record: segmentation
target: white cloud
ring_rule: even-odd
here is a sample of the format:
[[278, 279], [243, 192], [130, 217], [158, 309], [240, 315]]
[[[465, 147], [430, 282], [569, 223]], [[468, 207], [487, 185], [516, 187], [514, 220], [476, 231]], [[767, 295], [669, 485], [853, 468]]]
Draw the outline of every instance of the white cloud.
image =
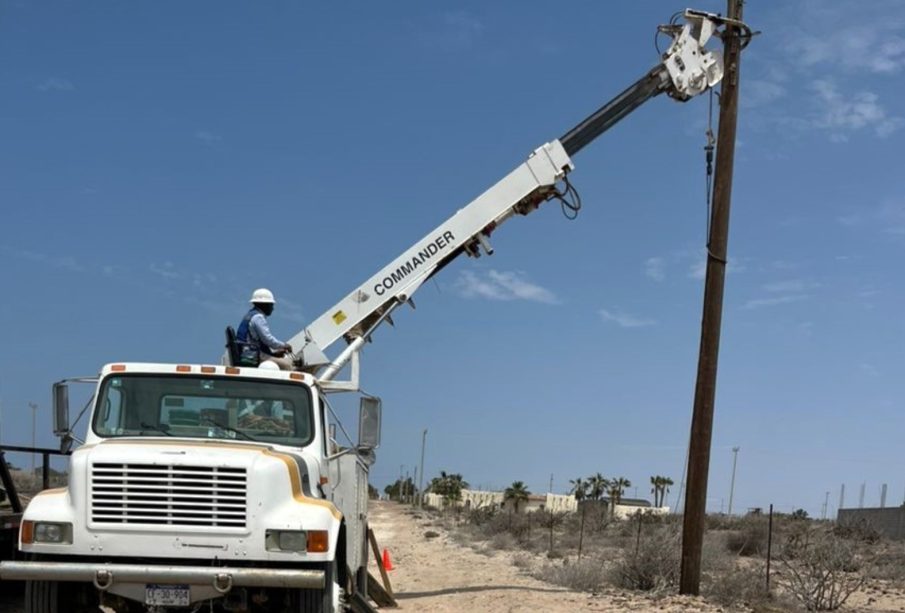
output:
[[771, 293], [788, 293], [799, 294], [809, 290], [818, 288], [820, 284], [813, 282], [796, 279], [783, 281], [774, 282], [763, 285], [764, 290]]
[[816, 95], [815, 101], [818, 106], [817, 115], [812, 122], [815, 127], [828, 130], [834, 140], [845, 141], [850, 133], [867, 128], [873, 130], [877, 136], [886, 137], [905, 125], [905, 119], [897, 116], [890, 116], [879, 102], [879, 97], [874, 93], [865, 91], [857, 92], [848, 97], [840, 92], [835, 82], [829, 79], [820, 79], [812, 82], [810, 87]]
[[866, 208], [861, 212], [837, 216], [836, 221], [841, 225], [848, 227], [862, 226], [872, 229], [878, 229], [887, 234], [898, 235], [905, 235], [905, 200], [901, 201], [893, 199], [886, 201], [879, 205]]
[[775, 81], [767, 79], [748, 79], [744, 84], [744, 93], [740, 98], [740, 103], [746, 108], [754, 108], [771, 104], [786, 94], [786, 88]]
[[40, 263], [56, 268], [67, 270], [74, 272], [86, 272], [86, 268], [71, 256], [56, 256], [31, 250], [3, 247], [4, 251], [17, 258]]
[[800, 267], [800, 264], [793, 262], [785, 260], [774, 260], [771, 264], [772, 267], [777, 270], [793, 270]]
[[461, 273], [454, 286], [463, 297], [470, 298], [482, 298], [501, 301], [522, 300], [550, 304], [556, 304], [560, 302], [552, 291], [526, 280], [522, 273], [511, 271], [502, 271], [491, 270], [482, 275], [466, 270]]
[[473, 13], [466, 10], [450, 10], [437, 15], [432, 23], [426, 27], [419, 28], [416, 35], [425, 46], [446, 51], [459, 51], [467, 49], [478, 43], [485, 33], [486, 27], [484, 22]]
[[[813, 19], [809, 25], [822, 29], [814, 35], [797, 28], [788, 32], [789, 44], [788, 51], [802, 69], [827, 68], [837, 67], [852, 72], [864, 72], [885, 75], [897, 72], [905, 67], [905, 38], [900, 34], [904, 22], [900, 19], [878, 20], [872, 17], [867, 25], [852, 25], [851, 5], [847, 5], [846, 15], [827, 15], [827, 21], [832, 21], [832, 27], [838, 29], [844, 23], [844, 35], [828, 35], [834, 30], [820, 27]], [[880, 14], [875, 7], [874, 15]]]
[[664, 263], [665, 265], [664, 259], [660, 257], [650, 257], [645, 262], [645, 267], [644, 271], [646, 276], [657, 282], [662, 282], [665, 278]]
[[888, 234], [905, 235], [905, 201], [899, 202], [890, 201], [883, 204], [878, 211], [877, 215], [883, 226], [883, 231]]
[[750, 300], [743, 305], [743, 309], [756, 309], [764, 307], [768, 307], [797, 302], [807, 299], [809, 296], [802, 294], [792, 294], [794, 295], [777, 296], [765, 298], [754, 299]]
[[150, 264], [149, 271], [167, 280], [172, 280], [181, 279], [184, 275], [176, 270], [172, 262], [165, 262], [162, 266], [154, 263]]
[[763, 126], [793, 138], [805, 132], [826, 131], [831, 140], [843, 142], [856, 133], [887, 137], [905, 125], [896, 100], [881, 101], [878, 93], [905, 70], [905, 4], [898, 0], [874, 0], [869, 11], [853, 10], [853, 3], [840, 0], [801, 0], [797, 2], [778, 3], [774, 10], [765, 13], [762, 25], [774, 44], [765, 46], [766, 36], [763, 41], [755, 40], [751, 47], [759, 46], [749, 65], [748, 76], [742, 88], [741, 103], [752, 111], [745, 114], [753, 126]]
[[863, 221], [863, 217], [860, 214], [854, 213], [851, 214], [836, 216], [836, 221], [841, 225], [851, 227], [859, 224]]
[[470, 44], [474, 39], [482, 34], [485, 29], [483, 22], [469, 12], [461, 10], [446, 12], [443, 16], [443, 20], [446, 27], [446, 34], [453, 40], [461, 44]]
[[859, 363], [859, 368], [864, 374], [868, 376], [875, 377], [879, 376], [879, 371], [875, 365], [868, 363]]
[[35, 87], [41, 92], [58, 91], [71, 91], [75, 89], [75, 87], [73, 83], [67, 79], [55, 77], [49, 77]]
[[657, 324], [656, 320], [644, 318], [618, 311], [612, 311], [605, 309], [600, 309], [598, 312], [604, 322], [613, 322], [624, 328], [631, 328], [651, 326]]
[[203, 130], [199, 130], [195, 132], [194, 137], [198, 140], [206, 144], [212, 144], [218, 142], [223, 139], [218, 135], [209, 131]]

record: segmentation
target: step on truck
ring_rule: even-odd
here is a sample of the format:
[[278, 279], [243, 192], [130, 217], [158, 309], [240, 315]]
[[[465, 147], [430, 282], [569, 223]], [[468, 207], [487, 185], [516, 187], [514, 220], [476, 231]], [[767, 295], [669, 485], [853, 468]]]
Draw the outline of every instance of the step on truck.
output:
[[[220, 365], [113, 363], [87, 382], [94, 385], [85, 440], [76, 439], [69, 422], [69, 380], [54, 384], [55, 430], [67, 449], [74, 440], [80, 445], [71, 453], [68, 487], [41, 493], [26, 507], [19, 533], [19, 548], [29, 559], [0, 563], [0, 579], [26, 581], [27, 613], [96, 611], [99, 603], [113, 611], [367, 611], [367, 475], [380, 439], [380, 400], [362, 396], [358, 439], [340, 446], [331, 433], [338, 426], [326, 397], [333, 392], [359, 392], [360, 350], [401, 305], [412, 304], [412, 296], [426, 281], [462, 254], [472, 257], [492, 254], [491, 234], [508, 219], [529, 214], [546, 202], [559, 202], [570, 216], [581, 208], [577, 192], [568, 179], [574, 154], [650, 99], [664, 93], [681, 103], [707, 91], [723, 78], [721, 54], [704, 47], [708, 40], [731, 29], [747, 42], [752, 32], [744, 24], [690, 9], [658, 30], [672, 41], [655, 67], [564, 135], [537, 148], [526, 161], [351, 292], [291, 339], [296, 371], [279, 371], [267, 360], [258, 367], [239, 366], [235, 333], [227, 328], [227, 351]], [[331, 360], [324, 352], [341, 340], [346, 346]], [[335, 380], [340, 372], [348, 372], [348, 380]]]

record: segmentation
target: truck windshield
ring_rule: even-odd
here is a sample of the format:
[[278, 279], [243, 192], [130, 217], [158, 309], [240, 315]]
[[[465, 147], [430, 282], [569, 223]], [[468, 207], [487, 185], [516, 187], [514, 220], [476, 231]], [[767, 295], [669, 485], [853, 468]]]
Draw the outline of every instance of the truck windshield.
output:
[[306, 386], [295, 383], [266, 380], [251, 380], [183, 375], [179, 376], [131, 374], [106, 377], [99, 394], [93, 421], [94, 432], [102, 437], [169, 436], [178, 437], [253, 440], [297, 446], [307, 445], [313, 439], [311, 393]]

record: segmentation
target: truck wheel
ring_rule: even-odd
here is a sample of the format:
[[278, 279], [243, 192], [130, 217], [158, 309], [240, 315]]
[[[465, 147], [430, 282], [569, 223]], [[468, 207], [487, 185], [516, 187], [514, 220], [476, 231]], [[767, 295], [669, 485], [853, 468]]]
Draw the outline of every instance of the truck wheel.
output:
[[328, 563], [325, 569], [325, 585], [324, 589], [304, 589], [298, 590], [300, 605], [299, 611], [302, 613], [334, 613], [341, 610], [338, 605], [340, 600], [336, 592], [337, 563], [335, 561]]
[[63, 613], [64, 609], [60, 605], [59, 582], [51, 581], [38, 581], [26, 581], [25, 592], [25, 613]]

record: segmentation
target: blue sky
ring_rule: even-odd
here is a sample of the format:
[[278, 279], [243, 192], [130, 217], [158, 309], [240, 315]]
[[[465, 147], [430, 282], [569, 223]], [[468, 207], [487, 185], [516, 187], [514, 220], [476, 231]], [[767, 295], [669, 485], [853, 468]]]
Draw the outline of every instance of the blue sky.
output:
[[[517, 2], [422, 2], [368, 3], [5, 3], [0, 31], [0, 207], [0, 310], [6, 341], [0, 360], [3, 443], [30, 442], [29, 400], [40, 404], [38, 443], [50, 445], [50, 383], [65, 376], [92, 374], [105, 362], [129, 360], [213, 362], [220, 357], [224, 325], [237, 323], [253, 288], [269, 286], [280, 301], [271, 323], [278, 336], [290, 336], [484, 189], [643, 74], [657, 61], [653, 30], [683, 5], [664, 1], [620, 4]], [[647, 495], [649, 475], [665, 474], [680, 482], [689, 429], [703, 294], [705, 97], [683, 105], [656, 98], [576, 157], [572, 178], [586, 204], [577, 221], [566, 222], [555, 205], [506, 225], [494, 236], [496, 256], [456, 263], [416, 295], [417, 311], [398, 314], [395, 328], [382, 330], [364, 355], [364, 385], [385, 401], [384, 441], [373, 478], [380, 487], [418, 462], [421, 429], [428, 428], [427, 474], [455, 470], [475, 486], [502, 487], [518, 478], [536, 492], [594, 472], [630, 478]], [[726, 296], [708, 508], [727, 505], [733, 446], [740, 446], [734, 506], [820, 509], [828, 490], [832, 514], [844, 481], [849, 505], [866, 481], [866, 504], [878, 504], [880, 483], [890, 484], [889, 503], [902, 502], [901, 449], [903, 410], [905, 199], [902, 166], [905, 130], [905, 3], [881, 0], [867, 13], [833, 2], [750, 2], [745, 18], [763, 33], [745, 53]], [[705, 0], [698, 8], [720, 11], [724, 3]], [[351, 402], [340, 406], [352, 422]]]

